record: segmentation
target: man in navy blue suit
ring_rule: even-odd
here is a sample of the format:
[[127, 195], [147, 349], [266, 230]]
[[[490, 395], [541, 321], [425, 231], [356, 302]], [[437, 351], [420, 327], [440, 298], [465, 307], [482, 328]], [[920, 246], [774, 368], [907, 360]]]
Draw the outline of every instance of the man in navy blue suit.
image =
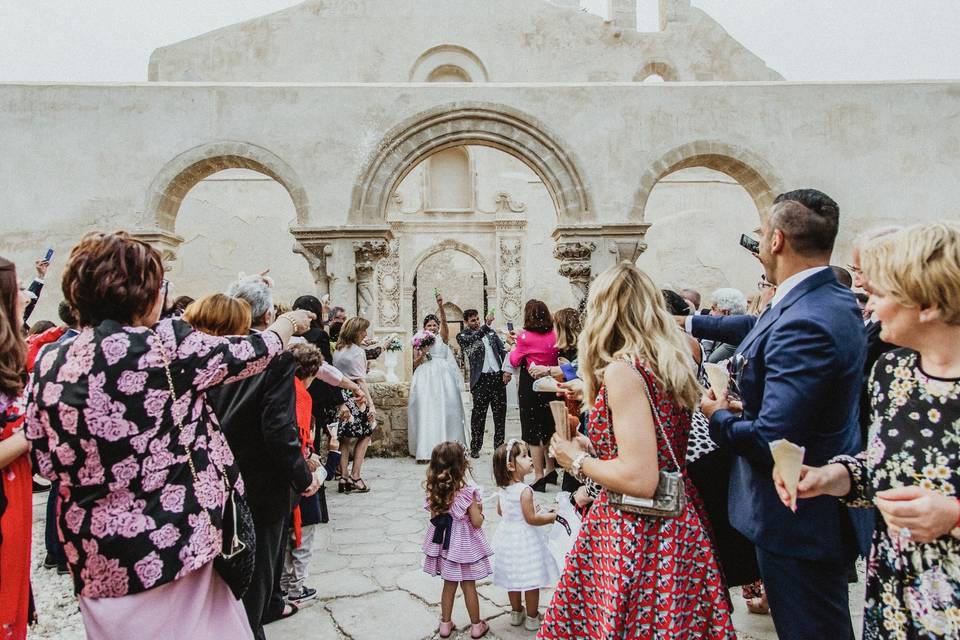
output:
[[[741, 395], [740, 399], [704, 397], [701, 410], [710, 420], [711, 437], [722, 447], [728, 447], [735, 455], [730, 481], [729, 508], [731, 524], [755, 544], [758, 563], [780, 640], [854, 638], [848, 603], [847, 568], [858, 552], [855, 522], [836, 498], [805, 500], [794, 513], [780, 503], [773, 484], [770, 443], [783, 438], [806, 448], [804, 464], [821, 465], [837, 454], [854, 454], [859, 451], [858, 405], [866, 346], [861, 316], [852, 292], [839, 284], [828, 266], [839, 226], [838, 204], [820, 191], [805, 189], [781, 194], [762, 221], [759, 254], [767, 280], [779, 287], [774, 298], [743, 340], [731, 362]], [[694, 336], [714, 319], [698, 316], [692, 319]], [[727, 328], [743, 332], [746, 326]]]

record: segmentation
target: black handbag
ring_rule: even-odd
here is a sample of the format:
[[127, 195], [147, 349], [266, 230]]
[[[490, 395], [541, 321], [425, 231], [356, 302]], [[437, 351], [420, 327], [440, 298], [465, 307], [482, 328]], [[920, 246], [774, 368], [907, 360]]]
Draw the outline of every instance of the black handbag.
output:
[[[230, 486], [225, 470], [218, 468], [226, 490], [226, 497], [221, 526], [223, 545], [221, 551], [214, 559], [214, 569], [216, 570], [238, 600], [245, 594], [251, 583], [254, 575], [256, 538], [252, 513], [244, 497]], [[170, 411], [177, 400], [169, 360], [162, 345], [161, 339], [155, 332], [151, 331], [157, 343], [163, 361], [172, 403]], [[195, 484], [198, 480], [191, 450], [184, 444], [190, 470]], [[174, 418], [178, 430], [182, 432], [183, 418]]]
[[675, 471], [660, 469], [658, 485], [652, 498], [637, 497], [608, 491], [608, 503], [621, 511], [640, 515], [667, 518], [676, 517], [682, 514], [686, 507], [686, 497], [682, 470], [678, 463], [667, 435], [663, 429], [653, 402], [653, 391], [646, 379], [637, 369], [633, 360], [627, 361], [645, 384], [653, 418], [657, 432], [663, 439], [674, 467]]

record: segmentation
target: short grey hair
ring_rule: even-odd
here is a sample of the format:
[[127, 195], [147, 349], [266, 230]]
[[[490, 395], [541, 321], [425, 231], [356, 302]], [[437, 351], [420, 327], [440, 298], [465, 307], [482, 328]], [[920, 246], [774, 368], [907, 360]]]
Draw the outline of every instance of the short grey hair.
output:
[[732, 315], [742, 315], [746, 313], [747, 305], [747, 301], [745, 295], [739, 290], [732, 288], [721, 288], [714, 291], [712, 295], [713, 304], [718, 308], [724, 311], [728, 311]]
[[878, 238], [901, 231], [904, 227], [900, 225], [887, 225], [869, 229], [860, 233], [854, 239], [852, 247], [859, 250], [866, 246], [870, 242]]
[[253, 323], [255, 323], [266, 315], [273, 307], [272, 295], [269, 284], [261, 275], [244, 276], [232, 284], [227, 291], [228, 296], [244, 300], [250, 304]]

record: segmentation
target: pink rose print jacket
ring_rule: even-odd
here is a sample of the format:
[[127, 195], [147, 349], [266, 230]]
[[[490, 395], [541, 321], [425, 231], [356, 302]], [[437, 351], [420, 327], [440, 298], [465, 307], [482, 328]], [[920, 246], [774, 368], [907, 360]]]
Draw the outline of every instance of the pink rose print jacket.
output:
[[[154, 329], [170, 362], [177, 403], [172, 403], [158, 341], [148, 329], [130, 327], [111, 321], [84, 330], [72, 340], [49, 346], [40, 356], [29, 390], [25, 435], [31, 442], [35, 467], [46, 479], [59, 479], [61, 500], [59, 523], [76, 593], [87, 598], [118, 597], [143, 591], [168, 583], [212, 561], [222, 547], [221, 517], [226, 497], [226, 482], [242, 491], [242, 482], [232, 454], [204, 395], [207, 389], [260, 373], [282, 348], [280, 337], [271, 332], [224, 338], [205, 335], [179, 319], [162, 320]], [[187, 460], [190, 450], [197, 474], [195, 482]], [[175, 415], [182, 418], [183, 430], [178, 430]]]

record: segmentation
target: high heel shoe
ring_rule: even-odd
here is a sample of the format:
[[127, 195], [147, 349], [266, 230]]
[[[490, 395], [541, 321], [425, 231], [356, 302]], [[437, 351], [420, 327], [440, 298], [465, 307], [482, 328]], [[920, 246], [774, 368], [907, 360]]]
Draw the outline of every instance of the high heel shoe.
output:
[[350, 493], [356, 488], [350, 479], [342, 476], [338, 483], [338, 493]]

